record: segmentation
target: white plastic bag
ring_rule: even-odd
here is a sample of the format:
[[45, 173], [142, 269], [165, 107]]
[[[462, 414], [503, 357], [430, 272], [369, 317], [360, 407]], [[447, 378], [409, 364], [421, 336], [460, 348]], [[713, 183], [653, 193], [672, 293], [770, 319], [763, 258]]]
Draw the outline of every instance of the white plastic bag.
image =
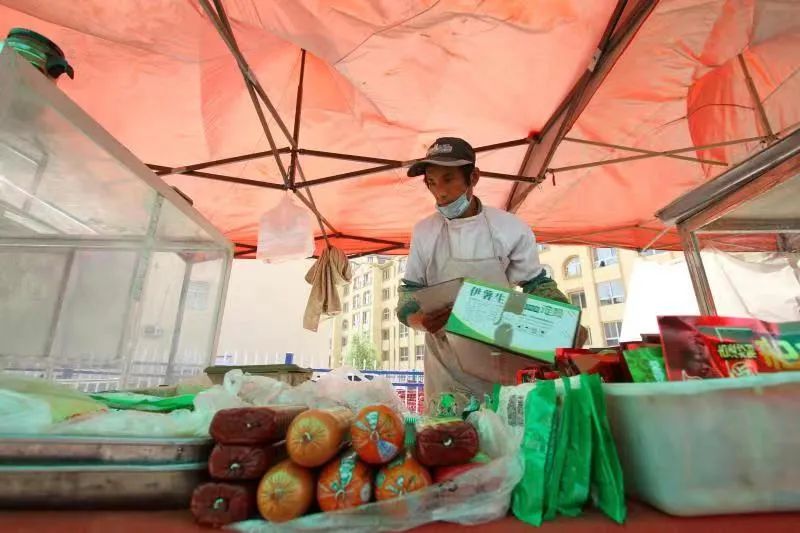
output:
[[314, 230], [313, 219], [307, 210], [293, 202], [291, 194], [287, 192], [276, 206], [262, 215], [260, 222], [256, 258], [268, 263], [275, 263], [297, 259], [305, 259], [313, 255], [314, 249]]
[[0, 431], [4, 434], [35, 434], [44, 432], [52, 422], [52, 414], [48, 402], [31, 395], [0, 389]]
[[369, 379], [359, 371], [350, 367], [339, 367], [325, 374], [315, 383], [309, 383], [304, 389], [312, 391], [314, 395], [313, 399], [308, 403], [310, 408], [319, 408], [334, 405], [342, 405], [357, 413], [366, 406], [380, 404], [387, 405], [399, 412], [406, 412], [407, 408], [400, 399], [390, 381], [379, 376]]
[[478, 432], [480, 445], [480, 451], [484, 453], [489, 457], [494, 459], [513, 454], [519, 449], [514, 438], [509, 438], [510, 432], [499, 415], [493, 411], [486, 409], [481, 410], [471, 413], [467, 419], [467, 422], [474, 426]]

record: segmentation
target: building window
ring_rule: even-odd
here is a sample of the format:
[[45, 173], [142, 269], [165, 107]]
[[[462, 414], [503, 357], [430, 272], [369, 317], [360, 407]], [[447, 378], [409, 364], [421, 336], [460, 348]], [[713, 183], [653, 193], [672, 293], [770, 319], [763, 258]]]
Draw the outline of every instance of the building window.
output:
[[350, 285], [348, 284], [344, 286], [343, 291], [343, 296], [346, 297], [349, 295], [350, 289]]
[[372, 302], [371, 293], [372, 292], [368, 290], [363, 293], [363, 298], [362, 296], [363, 302], [363, 306], [367, 306], [371, 304]]
[[362, 325], [365, 329], [369, 327], [369, 316], [370, 316], [369, 312], [365, 311], [362, 314]]
[[342, 331], [347, 331], [348, 327], [348, 320], [344, 319], [343, 321], [342, 319]]
[[391, 289], [389, 288], [386, 288], [382, 289], [382, 299], [385, 301], [390, 299], [391, 295]]
[[354, 291], [360, 289], [362, 285], [361, 284], [361, 276], [356, 276], [353, 281], [353, 289]]
[[360, 323], [360, 317], [359, 313], [354, 313], [353, 316], [352, 324], [353, 328], [355, 328], [359, 327]]
[[423, 345], [419, 345], [415, 347], [415, 353], [416, 359], [423, 359], [425, 354], [425, 346]]
[[614, 280], [612, 281], [597, 283], [598, 298], [601, 306], [604, 306], [623, 303], [625, 300], [624, 286], [620, 280]]
[[580, 277], [582, 273], [582, 269], [580, 259], [576, 256], [572, 256], [566, 261], [564, 269], [564, 274], [566, 278], [575, 278]]
[[586, 309], [587, 307], [586, 296], [584, 291], [574, 292], [569, 294], [569, 298], [572, 305], [576, 306], [582, 309]]
[[399, 357], [400, 361], [408, 361], [409, 357], [409, 351], [408, 347], [401, 347], [399, 350]]
[[543, 270], [545, 274], [548, 278], [552, 279], [554, 278], [553, 273], [553, 268], [548, 265], [541, 265]]
[[408, 336], [408, 327], [402, 324], [400, 324], [399, 329], [399, 338], [407, 338]]
[[537, 243], [537, 251], [541, 253], [547, 251], [549, 248], [549, 246], [545, 244], [541, 244]]
[[363, 286], [365, 287], [372, 282], [372, 272], [368, 272], [364, 274], [363, 279]]
[[595, 268], [600, 268], [620, 263], [619, 262], [618, 251], [614, 248], [594, 248], [593, 251], [594, 264]]
[[385, 281], [387, 281], [391, 279], [391, 267], [384, 269], [382, 273], [382, 279]]
[[352, 302], [352, 306], [353, 310], [359, 309], [360, 305], [360, 295], [357, 294], [353, 296]]
[[343, 303], [343, 307], [342, 309], [343, 313], [348, 313], [349, 311], [349, 302], [345, 302]]
[[381, 336], [382, 334], [382, 340], [384, 341], [388, 341], [390, 338], [390, 330], [388, 329], [382, 329]]
[[384, 308], [383, 311], [382, 315], [382, 319], [385, 321], [390, 320], [391, 314], [391, 313], [389, 308]]
[[341, 346], [344, 347], [347, 345], [347, 338], [346, 336], [342, 336], [341, 341]]
[[621, 321], [615, 321], [613, 322], [607, 322], [603, 324], [606, 346], [618, 346], [621, 330]]
[[407, 259], [402, 257], [399, 261], [398, 266], [398, 271], [401, 273], [405, 273], [406, 269]]
[[389, 351], [387, 350], [383, 350], [381, 356], [383, 361], [385, 362], [389, 360]]

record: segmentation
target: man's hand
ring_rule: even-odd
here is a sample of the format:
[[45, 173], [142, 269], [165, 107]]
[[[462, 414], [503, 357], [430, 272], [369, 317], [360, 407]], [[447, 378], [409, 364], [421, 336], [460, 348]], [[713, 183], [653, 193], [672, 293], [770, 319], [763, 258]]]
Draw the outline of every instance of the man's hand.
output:
[[410, 326], [415, 329], [422, 330], [432, 333], [435, 333], [441, 330], [445, 325], [452, 311], [452, 307], [447, 307], [431, 313], [423, 313], [422, 311], [409, 315], [407, 320]]

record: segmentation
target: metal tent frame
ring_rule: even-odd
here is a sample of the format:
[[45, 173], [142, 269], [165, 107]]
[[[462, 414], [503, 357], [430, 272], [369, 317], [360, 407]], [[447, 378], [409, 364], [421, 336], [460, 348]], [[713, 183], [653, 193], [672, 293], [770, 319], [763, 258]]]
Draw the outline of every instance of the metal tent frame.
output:
[[[361, 177], [407, 166], [415, 162], [307, 149], [300, 146], [300, 125], [305, 77], [306, 50], [301, 49], [299, 81], [296, 94], [294, 123], [291, 131], [282, 119], [240, 50], [221, 0], [198, 0], [204, 11], [236, 60], [270, 148], [262, 151], [177, 167], [149, 164], [150, 169], [162, 176], [175, 174], [248, 186], [290, 191], [314, 213], [321, 231], [320, 238], [329, 245], [329, 238], [342, 238], [380, 245], [376, 248], [354, 256], [395, 252], [408, 248], [409, 243], [342, 234], [317, 209], [311, 189], [331, 183]], [[699, 150], [758, 141], [772, 144], [778, 137], [770, 127], [760, 100], [741, 54], [739, 58], [764, 136], [725, 141], [704, 146], [689, 146], [666, 151], [654, 151], [569, 137], [568, 133], [634, 37], [657, 5], [659, 0], [618, 0], [590, 64], [541, 131], [526, 138], [477, 147], [476, 153], [515, 147], [528, 146], [517, 175], [481, 170], [481, 177], [515, 182], [506, 203], [506, 210], [516, 213], [531, 192], [550, 176], [563, 172], [658, 157], [674, 158], [717, 166], [728, 166], [725, 162], [700, 158], [688, 154]], [[562, 142], [588, 144], [631, 153], [632, 155], [558, 168], [549, 166], [556, 151]], [[206, 171], [212, 167], [267, 157], [274, 158], [282, 179], [281, 184], [225, 175]], [[374, 164], [368, 168], [307, 180], [298, 156], [309, 156]], [[253, 258], [257, 247], [246, 243], [236, 243], [236, 258]], [[625, 228], [658, 233], [645, 250], [657, 244], [669, 231], [637, 225]], [[268, 121], [264, 107], [289, 145], [279, 146]], [[581, 244], [580, 235], [558, 240]], [[283, 162], [282, 155], [290, 158], [288, 166]]]

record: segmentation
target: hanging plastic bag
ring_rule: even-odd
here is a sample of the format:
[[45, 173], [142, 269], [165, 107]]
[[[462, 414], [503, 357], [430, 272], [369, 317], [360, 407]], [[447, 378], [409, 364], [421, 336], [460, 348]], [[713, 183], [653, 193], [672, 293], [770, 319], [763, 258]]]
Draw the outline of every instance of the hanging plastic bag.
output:
[[50, 406], [46, 401], [27, 394], [23, 394], [6, 390], [0, 390], [0, 431], [4, 434], [35, 434], [42, 433], [52, 422], [52, 416]]
[[313, 255], [314, 249], [314, 227], [312, 218], [307, 210], [293, 202], [291, 194], [287, 192], [275, 207], [263, 214], [260, 220], [256, 258], [268, 263], [277, 263], [297, 259], [305, 259]]

